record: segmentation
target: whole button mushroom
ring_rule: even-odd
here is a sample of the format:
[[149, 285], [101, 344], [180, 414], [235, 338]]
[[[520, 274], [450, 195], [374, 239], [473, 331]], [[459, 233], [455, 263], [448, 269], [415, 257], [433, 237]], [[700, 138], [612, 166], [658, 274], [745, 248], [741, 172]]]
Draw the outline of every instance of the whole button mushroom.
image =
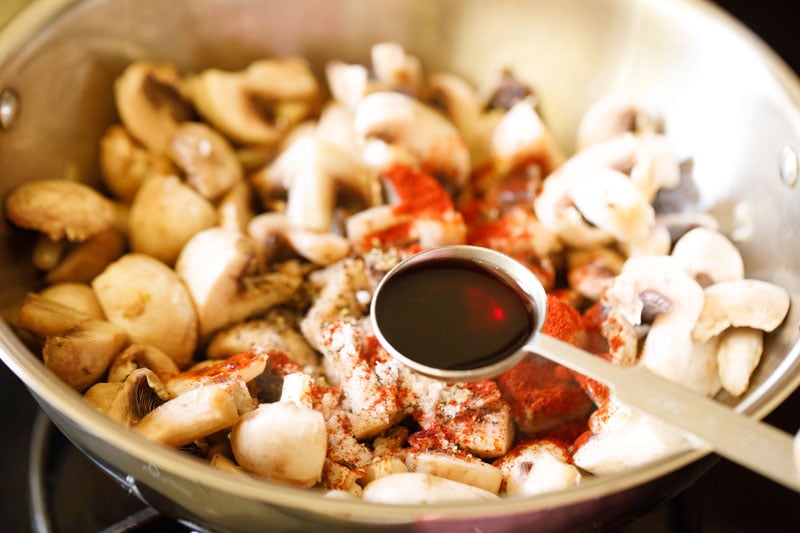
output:
[[231, 431], [230, 439], [233, 452], [237, 461], [244, 469], [261, 477], [304, 487], [310, 487], [317, 483], [321, 477], [327, 449], [327, 437], [324, 418], [320, 412], [296, 404], [290, 401], [280, 401], [274, 403], [264, 404], [242, 417]]
[[125, 330], [133, 342], [149, 344], [161, 350], [171, 357], [179, 367], [185, 367], [190, 361], [197, 345], [198, 324], [196, 311], [188, 291], [176, 274], [162, 262], [143, 254], [129, 253], [110, 265], [105, 271], [93, 280], [92, 285], [108, 320]]

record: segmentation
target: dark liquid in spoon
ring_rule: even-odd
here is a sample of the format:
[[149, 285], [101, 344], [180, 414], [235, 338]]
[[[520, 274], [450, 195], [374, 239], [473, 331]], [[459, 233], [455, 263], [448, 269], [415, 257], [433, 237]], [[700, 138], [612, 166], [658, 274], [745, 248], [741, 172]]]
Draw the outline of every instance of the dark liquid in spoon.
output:
[[399, 272], [384, 284], [375, 303], [375, 319], [385, 339], [399, 352], [408, 358], [430, 367], [448, 370], [467, 370], [487, 366], [502, 360], [520, 349], [532, 334], [535, 322], [535, 313], [525, 294], [490, 271], [469, 260], [448, 258], [428, 261]]

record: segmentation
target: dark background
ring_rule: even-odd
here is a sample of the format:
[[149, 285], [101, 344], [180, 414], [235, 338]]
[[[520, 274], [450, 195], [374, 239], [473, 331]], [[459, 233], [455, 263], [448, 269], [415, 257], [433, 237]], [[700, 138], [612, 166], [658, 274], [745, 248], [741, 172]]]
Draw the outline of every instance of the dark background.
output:
[[[645, 510], [646, 514], [618, 530], [625, 533], [654, 532], [779, 532], [800, 530], [800, 495], [783, 488], [722, 458], [710, 471], [685, 492], [654, 510]], [[29, 531], [27, 484], [27, 463], [30, 427], [37, 410], [36, 406], [25, 389], [4, 365], [0, 365], [0, 510], [0, 531], [8, 533]], [[796, 72], [800, 72], [800, 0], [718, 0], [719, 4], [756, 33], [782, 57]], [[800, 428], [800, 392], [799, 390], [770, 415], [765, 421], [791, 432]]]

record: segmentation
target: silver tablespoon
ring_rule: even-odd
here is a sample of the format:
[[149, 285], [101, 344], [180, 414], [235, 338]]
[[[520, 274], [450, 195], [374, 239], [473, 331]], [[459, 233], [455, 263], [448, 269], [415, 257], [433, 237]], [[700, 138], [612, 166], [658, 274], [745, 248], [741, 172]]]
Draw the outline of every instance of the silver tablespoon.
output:
[[[516, 260], [493, 250], [474, 246], [456, 245], [427, 250], [411, 256], [388, 272], [376, 289], [371, 306], [371, 319], [377, 339], [395, 358], [424, 375], [448, 381], [467, 381], [495, 376], [510, 368], [531, 353], [540, 355], [609, 386], [617, 397], [630, 406], [660, 419], [677, 429], [692, 435], [698, 444], [800, 493], [800, 472], [793, 460], [793, 440], [790, 434], [739, 413], [711, 399], [704, 397], [638, 366], [617, 366], [572, 345], [540, 332], [547, 312], [546, 293], [536, 276]], [[482, 332], [471, 314], [461, 310], [480, 307], [483, 322], [497, 319], [501, 322], [525, 309], [524, 327], [494, 328]], [[442, 353], [459, 354], [484, 349], [487, 337], [498, 345], [484, 358], [473, 353], [463, 365], [454, 360], [434, 361]], [[448, 286], [477, 293], [481, 305], [472, 301], [454, 302]], [[493, 290], [503, 295], [499, 304], [487, 299]], [[432, 351], [423, 348], [433, 343], [437, 348]], [[512, 294], [516, 294], [520, 302], [514, 303]], [[428, 276], [438, 269], [437, 276]], [[406, 309], [397, 314], [397, 307]]]

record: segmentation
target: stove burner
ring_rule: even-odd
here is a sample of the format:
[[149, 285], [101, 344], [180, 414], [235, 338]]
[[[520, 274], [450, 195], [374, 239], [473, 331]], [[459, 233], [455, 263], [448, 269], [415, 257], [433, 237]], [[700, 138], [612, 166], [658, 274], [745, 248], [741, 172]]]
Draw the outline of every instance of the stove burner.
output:
[[53, 533], [75, 531], [97, 531], [104, 533], [138, 532], [142, 533], [165, 532], [185, 533], [190, 530], [144, 503], [116, 482], [74, 446], [50, 421], [43, 411], [38, 411], [32, 428], [29, 464], [29, 494], [31, 529], [37, 533]]

